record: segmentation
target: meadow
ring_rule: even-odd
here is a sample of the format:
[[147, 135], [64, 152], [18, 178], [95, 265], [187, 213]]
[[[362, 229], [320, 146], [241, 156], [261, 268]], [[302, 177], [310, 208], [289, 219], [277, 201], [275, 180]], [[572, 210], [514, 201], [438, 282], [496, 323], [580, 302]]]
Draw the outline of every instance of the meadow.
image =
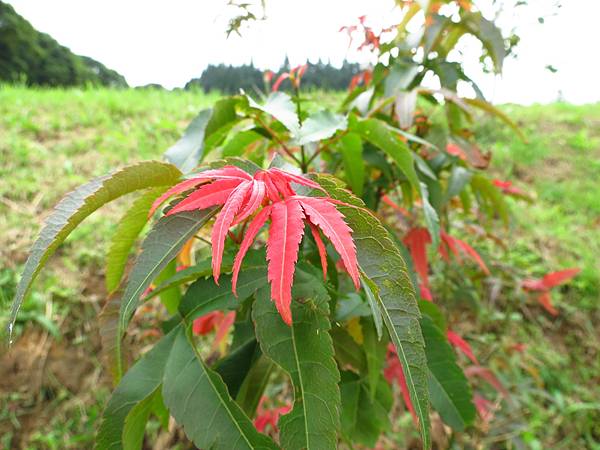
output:
[[[468, 433], [471, 448], [600, 448], [600, 261], [600, 104], [579, 106], [557, 103], [526, 107], [507, 105], [502, 107], [522, 128], [528, 139], [524, 142], [495, 120], [481, 118], [477, 132], [484, 150], [492, 151], [492, 168], [498, 179], [508, 179], [536, 198], [532, 203], [511, 201], [511, 226], [500, 235], [501, 245], [491, 245], [484, 252], [498, 255], [505, 266], [535, 278], [560, 268], [579, 267], [582, 272], [568, 285], [553, 292], [553, 301], [561, 314], [553, 318], [519, 292], [504, 291], [478, 299], [474, 315], [458, 330], [472, 338], [471, 344], [484, 363], [494, 369], [510, 396], [498, 402], [498, 408], [487, 429]], [[120, 165], [146, 159], [157, 159], [175, 141], [198, 111], [216, 101], [219, 95], [188, 91], [79, 89], [36, 90], [17, 87], [0, 87], [0, 296], [3, 321], [29, 248], [45, 217], [65, 192]], [[38, 280], [19, 317], [16, 341], [11, 350], [0, 355], [0, 448], [91, 448], [101, 411], [110, 392], [110, 381], [100, 362], [97, 315], [104, 300], [102, 267], [108, 239], [123, 208], [129, 200], [125, 198], [91, 216], [64, 244]], [[150, 310], [139, 324], [140, 344], [152, 339], [158, 325]], [[400, 435], [411, 426], [410, 417], [403, 415], [392, 431]], [[450, 448], [462, 448], [459, 443], [449, 443]]]

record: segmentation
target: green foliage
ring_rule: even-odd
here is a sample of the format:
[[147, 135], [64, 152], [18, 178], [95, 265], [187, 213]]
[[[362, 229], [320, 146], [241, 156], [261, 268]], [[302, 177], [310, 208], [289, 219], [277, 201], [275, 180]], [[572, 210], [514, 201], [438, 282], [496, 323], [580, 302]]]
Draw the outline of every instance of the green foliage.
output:
[[59, 44], [48, 35], [36, 30], [8, 4], [0, 1], [0, 81], [7, 82], [19, 82], [24, 81], [29, 85], [58, 86], [84, 86], [89, 84], [94, 85], [116, 87], [127, 87], [127, 83], [123, 77], [115, 71], [107, 68], [99, 62], [91, 58], [74, 54], [67, 48]]
[[[195, 445], [202, 448], [277, 448], [276, 440], [284, 449], [336, 448], [342, 443], [375, 446], [382, 433], [391, 434], [392, 381], [397, 381], [408, 409], [414, 414], [424, 448], [431, 447], [430, 406], [453, 431], [467, 431], [476, 422], [472, 390], [490, 395], [473, 376], [479, 374], [506, 397], [508, 390], [498, 384], [489, 368], [473, 367], [464, 374], [460, 366], [466, 358], [479, 365], [467, 341], [450, 332], [466, 309], [465, 297], [475, 307], [489, 269], [464, 235], [474, 228], [481, 235], [492, 235], [499, 219], [506, 227], [510, 224], [509, 189], [486, 175], [490, 157], [475, 144], [474, 134], [466, 128], [474, 121], [472, 108], [483, 110], [514, 126], [503, 113], [479, 99], [461, 99], [455, 92], [458, 80], [469, 81], [458, 64], [444, 59], [465, 31], [479, 38], [498, 71], [507, 48], [495, 25], [461, 2], [458, 17], [445, 16], [426, 1], [409, 7], [393, 41], [384, 45], [361, 20], [367, 47], [381, 57], [368, 73], [362, 73], [339, 109], [331, 110], [307, 103], [300, 92], [300, 69], [289, 73], [295, 95], [278, 92], [224, 98], [198, 115], [180, 140], [164, 156], [175, 165], [152, 162], [132, 166], [80, 188], [59, 204], [55, 228], [43, 230], [16, 294], [15, 313], [42, 264], [80, 221], [105, 203], [129, 192], [145, 189], [154, 195], [181, 180], [181, 174], [212, 168], [213, 179], [202, 178], [185, 184], [158, 216], [126, 278], [122, 266], [143, 227], [142, 218], [152, 198], [141, 196], [117, 228], [123, 247], [113, 256], [109, 287], [123, 286], [107, 303], [101, 317], [102, 339], [119, 380], [125, 362], [121, 342], [140, 303], [159, 294], [169, 316], [160, 326], [166, 335], [124, 374], [108, 406], [98, 438], [99, 448], [140, 448], [150, 417], [171, 415]], [[426, 19], [418, 50], [406, 47], [406, 23], [423, 7]], [[173, 213], [181, 197], [204, 199], [220, 197], [200, 209]], [[443, 89], [434, 91], [419, 87], [426, 74], [438, 75]], [[494, 265], [500, 276], [520, 293], [522, 281]], [[214, 216], [212, 260], [204, 228]], [[251, 249], [253, 242], [264, 243], [263, 227], [268, 220], [267, 252]], [[481, 271], [462, 265], [464, 257], [475, 261]], [[420, 297], [438, 300], [439, 308], [420, 301]], [[191, 265], [176, 273], [176, 259]], [[466, 356], [457, 358], [450, 343]], [[464, 434], [456, 433], [451, 438], [459, 442]], [[222, 265], [214, 261], [223, 253]], [[212, 346], [206, 339], [214, 332]]]
[[339, 426], [340, 394], [338, 385], [339, 373], [333, 358], [334, 352], [332, 342], [328, 333], [330, 326], [328, 315], [328, 297], [325, 289], [313, 275], [297, 270], [293, 296], [303, 299], [303, 303], [295, 302], [292, 309], [294, 321], [291, 327], [284, 324], [270, 299], [269, 290], [264, 288], [258, 293], [253, 310], [253, 318], [256, 324], [256, 334], [264, 353], [290, 375], [294, 388], [294, 407], [290, 413], [282, 418], [280, 424], [280, 439], [283, 448], [306, 448], [333, 449], [337, 447], [337, 430]]

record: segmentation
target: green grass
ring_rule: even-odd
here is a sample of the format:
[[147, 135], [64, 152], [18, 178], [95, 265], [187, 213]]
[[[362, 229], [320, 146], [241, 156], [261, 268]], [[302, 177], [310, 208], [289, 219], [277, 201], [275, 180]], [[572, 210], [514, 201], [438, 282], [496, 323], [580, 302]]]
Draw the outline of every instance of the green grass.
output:
[[[552, 319], [521, 292], [503, 291], [499, 306], [484, 303], [464, 330], [484, 364], [491, 366], [511, 392], [511, 399], [503, 400], [489, 431], [476, 437], [481, 448], [592, 448], [600, 438], [600, 408], [598, 395], [600, 339], [598, 335], [600, 287], [600, 105], [555, 105], [526, 107], [506, 106], [505, 110], [522, 126], [529, 140], [523, 144], [508, 129], [492, 119], [483, 121], [477, 126], [482, 148], [493, 152], [492, 168], [498, 178], [513, 180], [517, 186], [538, 196], [533, 204], [511, 201], [513, 224], [504, 237], [508, 250], [486, 249], [505, 265], [534, 276], [568, 267], [580, 267], [583, 271], [572, 283], [552, 293], [561, 315]], [[38, 90], [0, 86], [0, 299], [7, 305], [13, 294], [20, 270], [44, 217], [64, 193], [89, 179], [126, 163], [158, 157], [178, 138], [194, 115], [219, 97], [196, 92], [144, 90]], [[27, 372], [13, 382], [11, 395], [4, 395], [0, 384], [0, 446], [22, 448], [89, 448], [111, 384], [100, 368], [96, 319], [103, 297], [102, 265], [108, 238], [129, 199], [125, 198], [85, 221], [65, 243], [38, 280], [21, 314], [17, 331], [26, 343], [29, 338], [36, 349], [38, 337], [48, 335], [47, 370], [43, 373], [40, 391], [29, 390], [30, 378], [40, 375], [39, 371]], [[60, 361], [60, 352], [84, 351], [91, 357], [84, 384], [71, 386], [51, 369]], [[510, 350], [515, 343], [527, 344], [524, 354]], [[410, 426], [410, 418], [402, 417], [404, 426]], [[453, 448], [463, 448], [458, 440]], [[150, 319], [147, 328], [156, 325]]]

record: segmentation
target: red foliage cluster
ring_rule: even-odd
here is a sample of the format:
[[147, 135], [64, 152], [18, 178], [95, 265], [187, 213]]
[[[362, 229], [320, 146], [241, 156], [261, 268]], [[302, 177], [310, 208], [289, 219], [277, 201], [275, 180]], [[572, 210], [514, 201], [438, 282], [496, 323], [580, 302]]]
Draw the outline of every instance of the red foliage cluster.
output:
[[[214, 281], [218, 283], [225, 243], [230, 228], [246, 221], [248, 226], [235, 259], [233, 270], [232, 289], [235, 295], [237, 280], [243, 259], [263, 225], [270, 219], [271, 223], [267, 243], [268, 277], [271, 284], [271, 297], [285, 323], [291, 325], [291, 290], [299, 246], [304, 233], [304, 220], [308, 224], [318, 248], [325, 277], [327, 266], [326, 254], [319, 230], [329, 239], [339, 254], [344, 267], [350, 276], [357, 290], [359, 289], [359, 274], [355, 247], [351, 235], [352, 231], [335, 205], [335, 201], [328, 197], [309, 197], [296, 194], [290, 183], [294, 183], [322, 191], [320, 185], [306, 178], [275, 168], [259, 171], [253, 176], [235, 166], [227, 166], [221, 169], [206, 171], [173, 187], [155, 201], [150, 212], [151, 216], [161, 204], [173, 195], [194, 190], [166, 214], [171, 215], [185, 211], [197, 210], [222, 205], [212, 230], [212, 264]], [[257, 211], [259, 212], [248, 222]]]

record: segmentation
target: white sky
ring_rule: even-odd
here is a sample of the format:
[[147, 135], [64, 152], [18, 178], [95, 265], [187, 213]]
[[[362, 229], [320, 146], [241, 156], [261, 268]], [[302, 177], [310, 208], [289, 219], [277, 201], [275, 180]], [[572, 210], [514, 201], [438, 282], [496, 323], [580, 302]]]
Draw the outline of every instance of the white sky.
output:
[[[132, 86], [157, 82], [170, 88], [183, 85], [193, 77], [198, 77], [208, 63], [243, 64], [252, 61], [260, 68], [278, 68], [287, 53], [293, 65], [320, 58], [339, 65], [345, 56], [354, 61], [365, 61], [363, 57], [349, 50], [346, 36], [338, 31], [341, 26], [355, 22], [358, 16], [366, 14], [373, 24], [390, 25], [396, 15], [392, 0], [267, 0], [267, 21], [254, 23], [243, 34], [243, 39], [233, 35], [227, 40], [225, 36], [226, 24], [234, 9], [226, 6], [226, 0], [84, 0], [8, 0], [36, 29], [47, 33], [76, 53], [92, 57], [123, 74]], [[557, 0], [529, 0], [530, 6], [504, 12], [502, 23], [516, 26], [521, 38], [517, 60], [510, 59], [505, 62], [505, 70], [502, 78], [482, 74], [476, 62], [466, 67], [467, 74], [476, 80], [488, 98], [496, 102], [532, 103], [555, 101], [561, 95], [567, 102], [586, 103], [600, 101], [600, 64], [596, 45], [600, 43], [600, 0], [562, 0], [563, 7], [558, 10], [553, 7]], [[463, 44], [465, 53], [476, 52], [469, 42]], [[484, 8], [493, 0], [474, 0]], [[549, 64], [559, 70], [554, 74], [544, 68]], [[546, 16], [543, 26], [536, 20], [541, 14]]]

